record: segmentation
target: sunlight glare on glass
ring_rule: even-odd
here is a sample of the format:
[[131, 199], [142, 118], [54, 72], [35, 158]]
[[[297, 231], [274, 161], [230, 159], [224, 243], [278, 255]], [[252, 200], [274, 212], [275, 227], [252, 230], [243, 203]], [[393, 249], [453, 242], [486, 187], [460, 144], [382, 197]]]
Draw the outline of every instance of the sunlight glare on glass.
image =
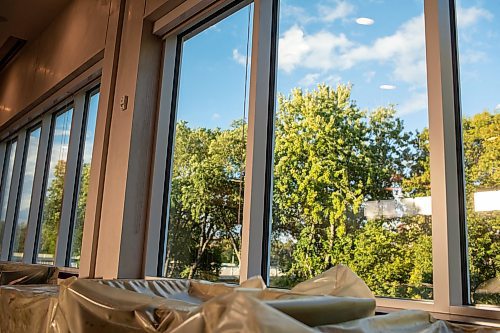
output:
[[476, 212], [481, 212], [496, 211], [500, 210], [500, 190], [495, 191], [490, 191], [478, 192], [474, 193], [474, 208]]

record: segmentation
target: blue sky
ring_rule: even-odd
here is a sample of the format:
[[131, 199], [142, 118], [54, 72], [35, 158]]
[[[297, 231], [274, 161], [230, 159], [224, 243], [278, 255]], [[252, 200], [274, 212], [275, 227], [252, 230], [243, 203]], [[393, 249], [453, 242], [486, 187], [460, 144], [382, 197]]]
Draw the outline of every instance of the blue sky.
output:
[[[38, 153], [38, 147], [40, 136], [40, 127], [30, 132], [29, 144], [27, 152], [21, 199], [19, 208], [18, 221], [18, 226], [27, 223], [29, 215], [31, 194], [34, 177], [36, 160]], [[48, 176], [47, 189], [55, 178], [54, 171], [59, 160], [66, 160], [68, 151], [69, 139], [71, 127], [73, 108], [55, 117], [54, 137], [51, 150], [50, 170]], [[90, 97], [89, 104], [89, 109], [87, 119], [87, 127], [83, 155], [83, 163], [86, 164], [91, 162], [96, 123], [99, 92]]]
[[[428, 125], [423, 10], [423, 0], [281, 0], [278, 72], [278, 93], [289, 94], [292, 88], [312, 89], [319, 83], [331, 84], [350, 83], [353, 87], [353, 98], [361, 109], [369, 109], [394, 103], [399, 115], [405, 122], [407, 129], [420, 129]], [[227, 128], [235, 120], [243, 117], [248, 16], [254, 10], [251, 4], [184, 42], [177, 119], [187, 121], [193, 127]], [[500, 75], [500, 0], [457, 0], [462, 107], [464, 115], [471, 115], [486, 109], [500, 111], [499, 79]], [[58, 160], [66, 158], [72, 114], [72, 110], [57, 117], [48, 184], [54, 178], [53, 170]], [[99, 93], [91, 97], [83, 160], [88, 164], [91, 159]], [[27, 160], [24, 191], [30, 192], [35, 160], [33, 155]], [[26, 220], [29, 209], [29, 195], [23, 195], [18, 220]], [[30, 145], [37, 145], [39, 132], [34, 132]]]
[[[312, 89], [319, 83], [331, 84], [352, 83], [352, 96], [360, 108], [369, 110], [379, 106], [395, 104], [399, 115], [405, 122], [407, 129], [421, 129], [428, 125], [423, 8], [423, 0], [321, 0], [315, 1], [293, 0], [281, 0], [280, 22], [278, 88], [279, 93], [289, 94], [292, 88]], [[246, 7], [192, 38], [184, 43], [178, 113], [178, 119], [187, 120], [191, 126], [218, 127], [227, 128], [233, 119], [241, 118], [243, 113], [247, 19], [249, 7]], [[500, 75], [500, 30], [497, 25], [500, 14], [500, 0], [460, 0], [458, 6], [460, 63], [463, 113], [469, 115], [488, 109], [500, 108], [497, 79]]]

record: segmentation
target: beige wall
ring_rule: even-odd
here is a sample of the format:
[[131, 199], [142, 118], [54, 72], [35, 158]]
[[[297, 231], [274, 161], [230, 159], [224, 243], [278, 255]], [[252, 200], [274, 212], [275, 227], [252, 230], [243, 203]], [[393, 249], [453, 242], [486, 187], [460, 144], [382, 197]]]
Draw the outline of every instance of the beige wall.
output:
[[110, 0], [74, 0], [63, 11], [35, 40], [29, 42], [14, 61], [0, 74], [0, 128], [11, 120], [18, 117], [43, 100], [63, 85], [99, 60], [105, 45]]
[[[100, 71], [100, 95], [82, 245], [80, 273], [82, 277], [137, 278], [144, 276], [143, 260], [147, 228], [147, 214], [156, 124], [158, 93], [161, 71], [163, 39], [153, 33], [153, 20], [185, 0], [73, 0], [38, 38], [29, 43], [18, 56], [0, 75], [0, 137], [5, 137], [22, 123], [27, 123], [30, 117], [48, 108], [76, 89], [72, 87], [76, 81], [87, 80], [91, 72]], [[120, 99], [128, 97], [128, 106], [124, 111], [120, 106]]]

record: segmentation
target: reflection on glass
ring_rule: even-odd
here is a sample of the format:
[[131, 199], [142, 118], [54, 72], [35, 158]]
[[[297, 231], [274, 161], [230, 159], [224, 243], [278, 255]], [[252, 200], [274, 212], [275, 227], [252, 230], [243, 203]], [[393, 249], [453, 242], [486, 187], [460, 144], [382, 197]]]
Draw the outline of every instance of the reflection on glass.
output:
[[424, 18], [422, 1], [315, 1], [281, 0], [278, 64], [278, 98], [276, 116], [270, 275], [271, 286], [291, 287], [338, 264], [346, 265], [359, 275], [378, 296], [433, 299], [432, 283], [431, 212]]
[[18, 209], [15, 222], [13, 249], [12, 250], [11, 260], [16, 261], [22, 261], [27, 230], [32, 191], [37, 158], [38, 154], [38, 149], [41, 129], [37, 128], [30, 132], [27, 141], [27, 149], [24, 162], [24, 169], [21, 180], [20, 195], [18, 199]]
[[500, 31], [499, 27], [500, 11], [500, 3], [494, 1], [460, 0], [457, 4], [458, 43], [460, 67], [463, 144], [465, 171], [466, 213], [469, 253], [469, 272], [472, 304], [481, 304], [500, 305], [500, 212], [500, 98], [498, 92], [500, 72]]
[[5, 157], [4, 161], [2, 178], [0, 186], [0, 254], [2, 247], [6, 216], [7, 212], [7, 208], [11, 184], [13, 169], [14, 162], [16, 153], [17, 141], [12, 141], [7, 143]]
[[243, 204], [244, 170], [247, 125], [245, 119], [247, 78], [248, 68], [246, 58], [248, 48], [249, 20], [253, 5], [249, 5], [183, 43], [182, 62], [172, 174], [166, 257], [164, 275], [170, 277], [198, 278], [234, 282], [239, 280], [241, 216]]
[[80, 259], [82, 236], [85, 217], [85, 212], [87, 201], [87, 197], [89, 182], [92, 155], [97, 115], [99, 96], [99, 92], [96, 92], [90, 96], [87, 113], [86, 125], [83, 132], [85, 136], [82, 149], [83, 149], [82, 154], [80, 168], [80, 174], [78, 182], [77, 204], [74, 220], [71, 249], [70, 267], [79, 267]]
[[73, 110], [72, 108], [56, 116], [52, 134], [52, 144], [50, 154], [50, 164], [45, 176], [46, 178], [45, 192], [41, 223], [37, 256], [36, 263], [47, 264], [54, 264], [54, 258], [60, 221], [63, 196], [64, 180], [66, 169], [66, 165]]

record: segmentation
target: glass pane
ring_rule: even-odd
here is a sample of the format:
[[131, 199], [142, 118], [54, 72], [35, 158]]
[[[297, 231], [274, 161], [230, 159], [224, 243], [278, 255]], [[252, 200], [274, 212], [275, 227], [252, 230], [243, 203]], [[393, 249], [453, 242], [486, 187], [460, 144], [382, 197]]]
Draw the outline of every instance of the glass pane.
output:
[[500, 97], [498, 90], [500, 71], [500, 2], [496, 1], [462, 0], [457, 3], [458, 44], [460, 64], [463, 146], [465, 161], [466, 202], [467, 216], [471, 294], [471, 301], [476, 304], [489, 304], [500, 305], [500, 211]]
[[11, 260], [16, 261], [22, 261], [23, 257], [25, 241], [27, 231], [29, 214], [31, 203], [31, 198], [38, 151], [41, 129], [39, 128], [33, 130], [28, 134], [27, 149], [26, 154], [24, 157], [24, 169], [21, 180], [20, 195], [18, 199], [16, 219], [14, 223], [15, 227], [14, 232], [14, 242], [11, 256]]
[[166, 258], [164, 275], [170, 277], [198, 278], [234, 282], [239, 280], [241, 216], [243, 204], [244, 171], [246, 140], [246, 80], [248, 71], [246, 59], [248, 25], [252, 9], [251, 4], [226, 18], [183, 43], [182, 60], [173, 163]]
[[3, 167], [3, 171], [2, 180], [0, 186], [0, 254], [3, 241], [3, 237], [9, 196], [11, 184], [14, 162], [16, 153], [17, 141], [12, 141], [7, 144], [4, 163]]
[[346, 265], [359, 275], [378, 296], [423, 299], [433, 298], [432, 282], [431, 215], [425, 43], [423, 1], [388, 0], [384, 1], [315, 1], [281, 0], [278, 70], [278, 96], [276, 122], [270, 276], [271, 286], [291, 287], [338, 264]]
[[55, 253], [60, 220], [63, 196], [64, 180], [66, 169], [66, 165], [73, 110], [72, 108], [56, 116], [55, 122], [51, 136], [52, 140], [52, 144], [50, 154], [50, 161], [49, 168], [45, 176], [46, 180], [44, 201], [42, 215], [37, 258], [37, 263], [46, 264], [54, 264], [54, 257]]
[[90, 96], [87, 113], [87, 120], [84, 132], [85, 134], [85, 138], [82, 149], [83, 149], [80, 170], [80, 174], [78, 182], [77, 205], [74, 217], [74, 222], [71, 246], [71, 256], [69, 266], [72, 267], [79, 267], [80, 259], [82, 236], [85, 217], [85, 212], [87, 201], [87, 197], [89, 182], [92, 155], [95, 133], [99, 96], [99, 91]]

